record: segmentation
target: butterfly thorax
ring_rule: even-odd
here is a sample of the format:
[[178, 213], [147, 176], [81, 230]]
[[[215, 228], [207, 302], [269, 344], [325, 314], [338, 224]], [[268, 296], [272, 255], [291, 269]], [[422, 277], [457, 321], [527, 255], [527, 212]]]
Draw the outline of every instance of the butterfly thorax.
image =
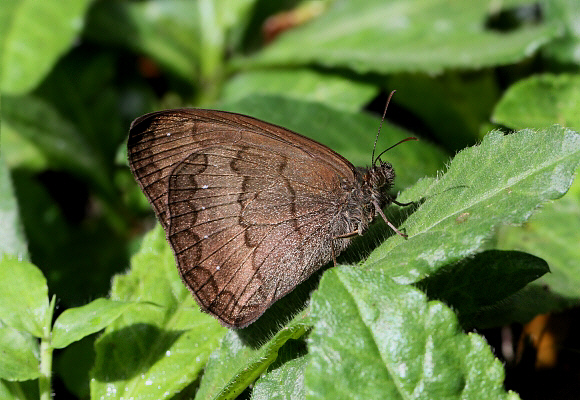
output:
[[395, 174], [391, 164], [387, 163], [381, 161], [379, 165], [375, 165], [370, 167], [357, 168], [354, 181], [347, 193], [345, 205], [343, 211], [344, 225], [344, 229], [348, 231], [342, 234], [357, 232], [360, 236], [364, 233], [377, 214], [376, 205], [381, 208], [390, 203], [392, 199], [388, 192], [394, 183]]

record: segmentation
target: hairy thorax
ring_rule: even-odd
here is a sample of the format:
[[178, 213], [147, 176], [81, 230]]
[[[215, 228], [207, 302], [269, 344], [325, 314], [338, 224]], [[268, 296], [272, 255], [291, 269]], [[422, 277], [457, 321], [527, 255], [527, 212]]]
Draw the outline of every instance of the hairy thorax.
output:
[[343, 182], [343, 190], [345, 188], [346, 198], [340, 211], [340, 217], [341, 223], [338, 225], [341, 232], [335, 236], [354, 234], [362, 235], [367, 230], [369, 225], [378, 213], [377, 207], [382, 208], [390, 203], [393, 199], [388, 192], [393, 184], [395, 176], [392, 166], [388, 163], [380, 162], [380, 164], [370, 167], [357, 168], [354, 183]]

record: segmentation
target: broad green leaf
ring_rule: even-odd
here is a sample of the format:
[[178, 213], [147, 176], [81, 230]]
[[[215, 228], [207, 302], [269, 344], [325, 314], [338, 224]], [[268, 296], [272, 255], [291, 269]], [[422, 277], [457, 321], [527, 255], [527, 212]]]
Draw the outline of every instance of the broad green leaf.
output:
[[0, 327], [0, 379], [16, 381], [21, 381], [35, 379], [40, 376], [39, 363], [40, 362], [38, 341], [28, 333], [9, 327]]
[[220, 348], [212, 354], [206, 368], [196, 399], [235, 399], [239, 394], [259, 377], [278, 356], [278, 351], [288, 340], [299, 338], [307, 331], [308, 327], [299, 316], [287, 326], [280, 330], [266, 343], [257, 349], [245, 343], [243, 334], [233, 331], [228, 332], [222, 341]]
[[9, 382], [2, 379], [0, 379], [0, 398], [8, 400], [18, 399], [18, 397], [17, 396], [12, 394], [10, 388], [11, 390], [11, 386], [13, 386], [13, 382]]
[[84, 14], [92, 0], [64, 0], [54, 1], [32, 0], [11, 0], [3, 3], [0, 19], [8, 23], [8, 28], [5, 28], [0, 36], [3, 42], [1, 48], [2, 72], [0, 86], [4, 94], [24, 94], [34, 88], [46, 75], [51, 69], [59, 58], [71, 47], [83, 27]]
[[36, 337], [44, 337], [48, 331], [51, 323], [49, 315], [51, 315], [49, 306], [48, 291], [45, 278], [40, 270], [30, 263], [5, 256], [0, 262], [0, 320], [3, 324], [29, 333]]
[[186, 0], [156, 0], [144, 2], [99, 2], [93, 9], [88, 19], [86, 33], [91, 39], [104, 43], [118, 45], [148, 55], [184, 79], [193, 82], [201, 77], [206, 80], [204, 84], [219, 78], [225, 50], [225, 40], [228, 29], [242, 21], [255, 0], [238, 1], [234, 0], [205, 0], [193, 2]]
[[516, 251], [507, 251], [489, 250], [461, 260], [458, 264], [444, 269], [438, 273], [430, 276], [419, 283], [419, 287], [432, 299], [442, 300], [458, 314], [463, 327], [471, 327], [477, 314], [483, 309], [490, 307], [521, 289], [527, 284], [550, 272], [547, 264], [544, 260], [529, 254]]
[[557, 201], [546, 204], [521, 227], [503, 226], [499, 231], [495, 246], [502, 249], [514, 249], [526, 251], [545, 260], [549, 264], [550, 272], [493, 306], [482, 309], [475, 315], [468, 317], [469, 325], [485, 328], [509, 324], [514, 322], [527, 323], [536, 315], [551, 312], [557, 312], [580, 305], [580, 285], [578, 260], [580, 256], [578, 249], [580, 234], [576, 228], [580, 223], [580, 181], [576, 178], [567, 194]]
[[8, 125], [3, 123], [0, 138], [0, 149], [2, 149], [2, 156], [5, 162], [11, 169], [16, 168], [24, 168], [30, 171], [41, 171], [46, 169], [48, 164], [46, 158], [41, 151], [30, 141], [20, 135]]
[[[280, 97], [255, 95], [235, 103], [224, 104], [223, 109], [249, 115], [262, 120], [279, 125], [327, 145], [347, 159], [356, 166], [364, 166], [370, 164], [373, 144], [380, 122], [380, 118], [363, 113], [350, 113], [329, 107], [324, 104], [294, 100]], [[427, 175], [435, 175], [443, 166], [448, 157], [436, 147], [425, 141], [420, 141], [402, 144], [384, 155], [383, 159], [392, 163], [396, 172], [395, 189], [406, 187]], [[377, 153], [412, 134], [385, 122], [377, 143]]]
[[256, 383], [252, 392], [252, 400], [268, 400], [275, 399], [302, 400], [305, 398], [304, 393], [304, 371], [307, 365], [308, 357], [299, 357], [285, 363], [278, 368], [271, 371], [260, 378]]
[[215, 22], [216, 20], [216, 25], [225, 31], [241, 23], [243, 24], [249, 13], [258, 1], [256, 0], [213, 0], [210, 2], [213, 7], [213, 11], [216, 15]]
[[[197, 79], [204, 87], [204, 93], [201, 97], [200, 101], [204, 103], [203, 96], [212, 99], [217, 95], [217, 88], [220, 80], [223, 79], [223, 66], [226, 50], [226, 39], [230, 29], [239, 24], [244, 24], [248, 14], [251, 10], [256, 0], [201, 0], [195, 3], [198, 7], [199, 19], [200, 41], [199, 61], [200, 65], [200, 73]], [[191, 7], [192, 3], [187, 3], [186, 7]]]
[[54, 348], [63, 348], [74, 342], [103, 329], [109, 325], [127, 310], [135, 304], [131, 302], [123, 302], [100, 298], [84, 306], [65, 310], [57, 319], [54, 324], [51, 343]]
[[115, 277], [111, 294], [113, 300], [129, 302], [134, 301], [155, 303], [157, 307], [147, 304], [135, 304], [112, 322], [96, 342], [96, 357], [95, 366], [91, 372], [91, 398], [146, 398], [165, 399], [174, 396], [198, 378], [212, 350], [216, 348], [225, 330], [215, 319], [201, 312], [188, 291], [179, 278], [172, 254], [166, 241], [163, 230], [158, 225], [143, 241], [141, 251], [132, 258], [130, 271], [125, 275]]
[[15, 131], [36, 145], [50, 162], [53, 168], [67, 170], [82, 179], [87, 179], [105, 193], [109, 193], [111, 189], [111, 183], [107, 176], [105, 163], [88, 143], [82, 133], [50, 104], [35, 96], [24, 96], [20, 97], [4, 97], [2, 102], [3, 122], [7, 124]]
[[252, 66], [297, 66], [311, 64], [352, 69], [359, 73], [427, 72], [433, 74], [451, 68], [475, 69], [490, 66], [510, 64], [530, 56], [538, 48], [559, 34], [559, 26], [544, 23], [501, 32], [486, 27], [486, 21], [491, 13], [500, 12], [490, 0], [478, 0], [466, 2], [451, 2], [444, 0], [396, 0], [390, 1], [376, 0], [363, 2], [351, 0], [337, 2], [324, 14], [315, 20], [287, 32], [253, 58], [243, 62]]
[[[502, 248], [511, 248], [526, 251], [544, 259], [549, 263], [551, 273], [546, 275], [537, 281], [537, 285], [549, 291], [550, 295], [580, 302], [580, 266], [578, 262], [580, 258], [580, 233], [578, 227], [580, 227], [580, 196], [576, 193], [568, 193], [565, 197], [556, 202], [548, 204], [522, 227], [505, 227], [499, 232], [498, 245]], [[575, 186], [580, 187], [580, 182], [574, 182]]]
[[526, 128], [544, 128], [557, 123], [580, 131], [580, 75], [563, 74], [559, 75], [544, 74], [534, 76], [517, 82], [507, 90], [503, 97], [496, 107], [492, 117], [495, 122], [517, 129]]
[[38, 381], [34, 380], [24, 381], [7, 381], [0, 378], [0, 398], [8, 400], [36, 400], [39, 398]]
[[233, 102], [249, 96], [258, 94], [267, 95], [275, 95], [305, 101], [319, 102], [338, 109], [355, 112], [361, 109], [372, 100], [379, 90], [370, 84], [347, 79], [338, 75], [325, 74], [308, 69], [277, 69], [275, 70], [262, 70], [240, 73], [227, 81], [223, 89], [222, 98], [224, 102]]
[[[497, 240], [499, 247], [503, 249], [516, 249], [525, 251], [543, 258], [549, 263], [551, 272], [534, 283], [535, 288], [531, 288], [509, 299], [500, 310], [493, 310], [496, 317], [503, 314], [518, 321], [525, 322], [537, 313], [559, 310], [577, 304], [580, 299], [578, 268], [580, 233], [576, 228], [580, 222], [580, 185], [577, 178], [572, 190], [566, 196], [557, 202], [547, 204], [522, 227], [503, 227]], [[553, 75], [545, 74], [530, 77], [511, 86], [495, 109], [493, 119], [497, 122], [513, 128], [524, 126], [541, 127], [557, 123], [580, 130], [580, 116], [578, 112], [580, 105], [580, 80], [578, 76], [567, 74]], [[493, 315], [481, 317], [493, 321]]]
[[[10, 22], [12, 19], [18, 5], [19, 0], [6, 0], [2, 2], [3, 7], [0, 10], [0, 38], [3, 38], [0, 41], [0, 63], [3, 58], [4, 50], [5, 45], [6, 47], [6, 38], [7, 34], [11, 28]], [[0, 75], [2, 72], [0, 69]]]
[[29, 259], [27, 244], [23, 229], [22, 223], [20, 219], [18, 203], [15, 195], [11, 176], [4, 159], [3, 152], [0, 155], [0, 225], [3, 227], [0, 230], [0, 256], [9, 255], [19, 259]]
[[456, 155], [445, 174], [436, 179], [425, 179], [402, 194], [399, 201], [409, 201], [424, 202], [405, 222], [402, 228], [409, 236], [408, 240], [398, 236], [389, 239], [373, 252], [365, 264], [372, 268], [382, 269], [400, 283], [415, 282], [445, 266], [484, 249], [496, 228], [503, 224], [522, 224], [541, 203], [561, 197], [569, 188], [580, 160], [580, 135], [573, 131], [556, 126], [542, 130], [523, 130], [507, 136], [497, 131], [490, 132], [479, 145], [463, 150]]
[[[31, 253], [45, 272], [50, 289], [58, 298], [61, 309], [77, 306], [107, 294], [110, 289], [112, 275], [126, 269], [129, 258], [125, 245], [128, 239], [126, 235], [113, 232], [100, 211], [86, 214], [87, 218], [80, 223], [75, 219], [83, 216], [86, 198], [86, 181], [80, 182], [64, 173], [47, 172], [48, 179], [44, 179], [22, 168], [16, 168], [12, 172], [22, 218]], [[91, 196], [89, 201], [101, 210], [102, 203]]]
[[[125, 274], [116, 275], [113, 280], [111, 292], [111, 299], [121, 301], [135, 301], [150, 302], [171, 310], [183, 305], [183, 301], [187, 299], [193, 299], [179, 277], [173, 254], [165, 237], [165, 233], [159, 224], [143, 238], [140, 250], [131, 258], [131, 270]], [[186, 308], [195, 303], [189, 301], [185, 304]], [[207, 321], [214, 320], [208, 316]], [[201, 312], [199, 316], [205, 316]]]
[[200, 3], [194, 4], [188, 1], [177, 0], [153, 1], [135, 3], [123, 2], [101, 2], [92, 9], [87, 22], [86, 34], [92, 39], [108, 44], [119, 45], [135, 51], [147, 54], [183, 78], [191, 81], [199, 73], [202, 44], [202, 34], [200, 23], [201, 14], [199, 8]]
[[503, 389], [504, 372], [502, 363], [496, 359], [484, 339], [476, 334], [466, 334], [461, 331], [454, 313], [440, 301], [428, 301], [423, 293], [411, 287], [394, 284], [387, 273], [340, 266], [326, 273], [312, 299], [311, 314], [316, 323], [310, 336], [308, 362], [304, 375], [306, 399], [360, 399], [381, 398], [404, 399], [518, 399], [515, 393], [508, 393]]
[[121, 143], [126, 139], [128, 126], [127, 121], [122, 119], [122, 113], [127, 113], [131, 119], [138, 111], [122, 105], [122, 94], [126, 86], [115, 81], [118, 60], [108, 53], [88, 51], [81, 47], [64, 56], [35, 92], [36, 96], [49, 104], [54, 113], [59, 115], [75, 128], [76, 133], [90, 150], [94, 158], [100, 159], [102, 170], [107, 176], [111, 176], [113, 168], [112, 162]]
[[544, 17], [548, 22], [552, 20], [563, 25], [564, 25], [564, 35], [546, 45], [542, 50], [543, 57], [556, 62], [550, 64], [571, 65], [580, 66], [580, 29], [578, 23], [580, 16], [580, 9], [576, 0], [557, 0], [555, 1], [545, 1], [541, 3]]
[[87, 20], [86, 34], [92, 39], [108, 44], [120, 45], [135, 51], [146, 53], [182, 77], [189, 80], [196, 76], [199, 64], [200, 39], [198, 7], [192, 6], [190, 2], [178, 1], [153, 1], [133, 3], [108, 1], [97, 3], [92, 9]]

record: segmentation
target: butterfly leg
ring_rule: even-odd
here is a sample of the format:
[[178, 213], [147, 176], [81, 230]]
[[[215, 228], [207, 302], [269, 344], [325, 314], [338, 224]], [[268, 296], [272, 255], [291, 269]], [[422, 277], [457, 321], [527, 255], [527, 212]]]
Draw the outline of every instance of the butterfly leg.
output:
[[349, 238], [360, 234], [360, 232], [359, 230], [355, 230], [355, 231], [340, 235], [334, 237], [333, 239], [340, 239]]
[[379, 206], [378, 203], [373, 203], [377, 211], [381, 216], [385, 222], [394, 232], [403, 237], [406, 238], [409, 236], [401, 232], [387, 219], [382, 210]]
[[395, 200], [391, 200], [392, 203], [402, 207], [409, 206], [413, 204], [414, 204], [414, 202], [402, 203], [399, 202]]
[[333, 265], [336, 267], [337, 264], [336, 257], [334, 249], [334, 242], [333, 240], [331, 247], [331, 252], [333, 261]]
[[331, 247], [332, 254], [332, 258], [335, 266], [337, 265], [335, 252], [334, 249], [334, 240], [339, 239], [343, 239], [359, 235], [360, 231], [359, 230], [355, 230], [355, 231], [340, 235], [333, 237], [333, 243]]

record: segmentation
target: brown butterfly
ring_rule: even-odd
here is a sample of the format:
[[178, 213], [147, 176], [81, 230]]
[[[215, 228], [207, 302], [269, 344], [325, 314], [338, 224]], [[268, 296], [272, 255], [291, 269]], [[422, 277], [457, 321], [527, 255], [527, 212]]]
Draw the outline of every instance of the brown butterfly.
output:
[[371, 168], [357, 169], [347, 160], [326, 146], [284, 128], [240, 114], [204, 109], [175, 109], [145, 114], [131, 124], [128, 146], [130, 168], [153, 207], [174, 252], [180, 276], [203, 310], [213, 315], [225, 326], [238, 328], [245, 327], [262, 315], [266, 309], [346, 248], [354, 235], [362, 235], [377, 214], [397, 233], [403, 236], [385, 217], [381, 208], [391, 203], [400, 204], [388, 193], [395, 176], [392, 165], [373, 157]]

